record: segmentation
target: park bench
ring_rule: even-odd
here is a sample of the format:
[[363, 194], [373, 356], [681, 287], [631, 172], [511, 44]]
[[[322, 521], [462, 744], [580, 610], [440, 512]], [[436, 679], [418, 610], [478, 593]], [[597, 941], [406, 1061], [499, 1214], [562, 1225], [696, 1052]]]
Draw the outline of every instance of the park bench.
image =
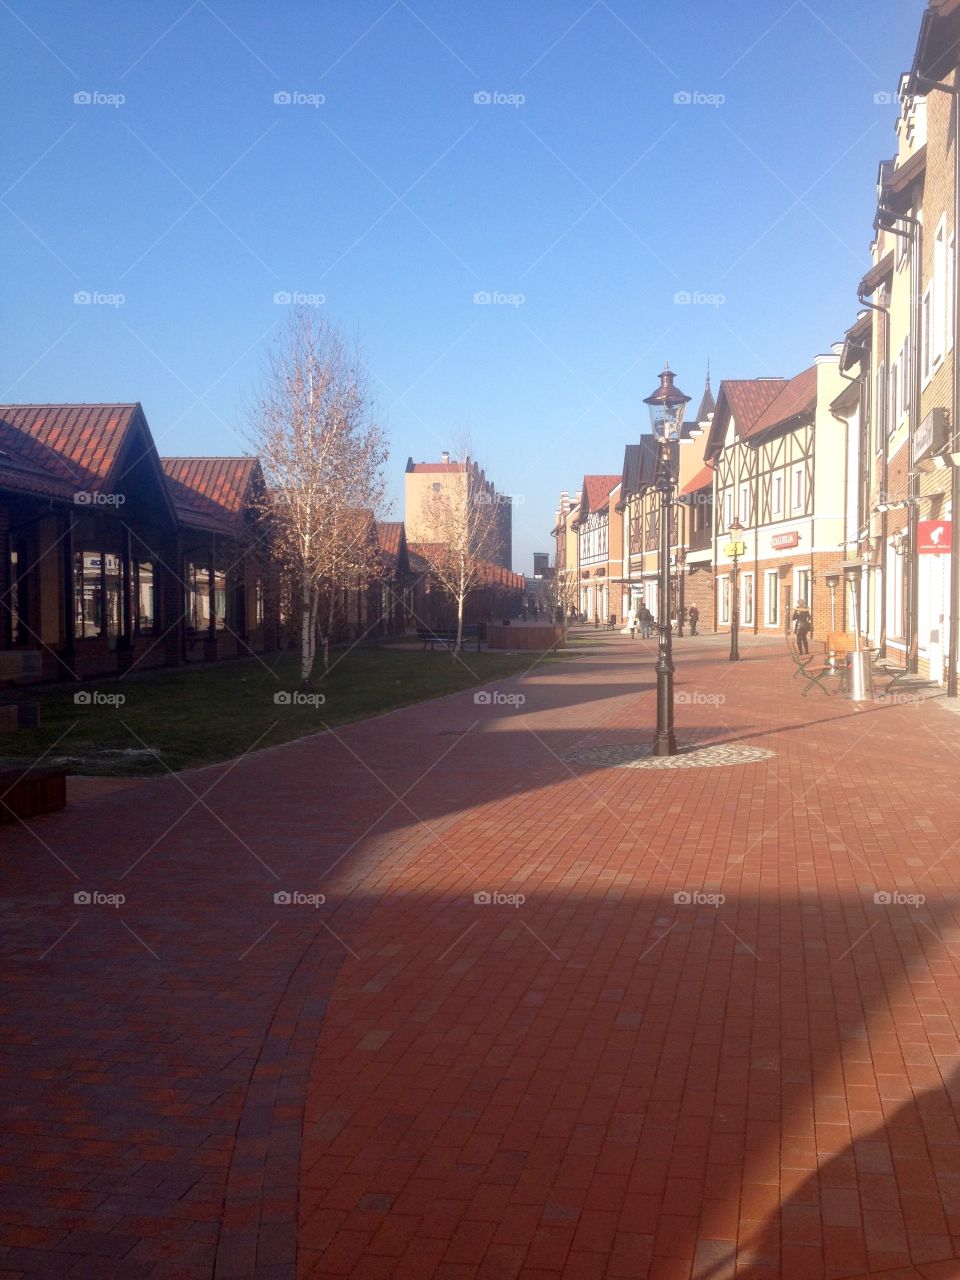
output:
[[914, 638], [902, 667], [879, 655], [879, 648], [874, 654], [872, 668], [875, 676], [887, 677], [888, 681], [882, 691], [885, 696], [897, 688], [926, 688], [934, 685], [935, 681], [925, 680], [916, 672], [910, 669], [915, 663], [918, 652], [918, 641]]
[[11, 766], [0, 768], [0, 824], [15, 822], [64, 808], [66, 804], [66, 769], [53, 767]]
[[[457, 627], [431, 628], [417, 627], [418, 638], [422, 640], [424, 650], [429, 643], [431, 651], [435, 643], [439, 643], [449, 648], [455, 645], [457, 641]], [[462, 638], [465, 647], [467, 640], [476, 639], [476, 650], [480, 652], [481, 642], [481, 628], [479, 624], [463, 625], [462, 632]]]

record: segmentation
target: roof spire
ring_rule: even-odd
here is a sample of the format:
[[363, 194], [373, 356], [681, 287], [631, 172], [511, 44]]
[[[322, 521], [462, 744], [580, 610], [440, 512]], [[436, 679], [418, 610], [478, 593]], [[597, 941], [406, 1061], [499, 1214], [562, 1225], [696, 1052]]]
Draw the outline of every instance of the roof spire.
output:
[[696, 423], [704, 422], [715, 409], [715, 400], [711, 388], [710, 363], [708, 356], [704, 393], [696, 416]]

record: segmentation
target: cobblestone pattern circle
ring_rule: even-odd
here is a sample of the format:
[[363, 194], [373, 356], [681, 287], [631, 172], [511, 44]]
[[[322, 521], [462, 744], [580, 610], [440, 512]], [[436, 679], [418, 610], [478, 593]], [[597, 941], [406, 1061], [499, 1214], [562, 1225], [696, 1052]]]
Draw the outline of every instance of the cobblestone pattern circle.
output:
[[773, 757], [775, 753], [767, 748], [730, 744], [717, 744], [701, 747], [681, 748], [677, 755], [665, 757], [650, 756], [650, 746], [624, 745], [591, 748], [565, 756], [567, 762], [599, 765], [618, 768], [644, 769], [681, 769], [723, 767], [753, 763]]

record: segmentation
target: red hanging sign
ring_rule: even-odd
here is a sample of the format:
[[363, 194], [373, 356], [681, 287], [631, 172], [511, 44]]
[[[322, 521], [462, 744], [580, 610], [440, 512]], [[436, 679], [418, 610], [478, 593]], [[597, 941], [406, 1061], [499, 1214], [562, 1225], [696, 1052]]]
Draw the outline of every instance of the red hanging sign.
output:
[[918, 554], [950, 554], [952, 521], [934, 520], [919, 520], [918, 525]]
[[775, 534], [771, 536], [771, 544], [773, 549], [783, 549], [796, 547], [799, 542], [799, 533], [795, 531], [783, 533]]

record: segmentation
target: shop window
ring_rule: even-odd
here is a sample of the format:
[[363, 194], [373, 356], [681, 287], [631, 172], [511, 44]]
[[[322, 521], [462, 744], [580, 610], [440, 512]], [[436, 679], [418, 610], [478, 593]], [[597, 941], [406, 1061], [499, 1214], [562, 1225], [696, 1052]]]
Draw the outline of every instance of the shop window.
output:
[[765, 609], [765, 625], [772, 627], [779, 626], [779, 573], [776, 569], [765, 573], [764, 597]]
[[134, 578], [134, 589], [136, 613], [136, 634], [149, 634], [156, 630], [156, 599], [154, 566], [152, 561], [138, 559], [135, 563]]
[[208, 630], [210, 615], [209, 604], [209, 576], [207, 566], [186, 562], [184, 575], [185, 587], [185, 606], [186, 622], [188, 629], [199, 631]]
[[730, 579], [728, 575], [722, 575], [717, 578], [718, 596], [718, 607], [719, 621], [723, 624], [729, 624], [731, 619]]
[[744, 625], [753, 625], [754, 619], [754, 574], [746, 573], [741, 576], [741, 615]]

